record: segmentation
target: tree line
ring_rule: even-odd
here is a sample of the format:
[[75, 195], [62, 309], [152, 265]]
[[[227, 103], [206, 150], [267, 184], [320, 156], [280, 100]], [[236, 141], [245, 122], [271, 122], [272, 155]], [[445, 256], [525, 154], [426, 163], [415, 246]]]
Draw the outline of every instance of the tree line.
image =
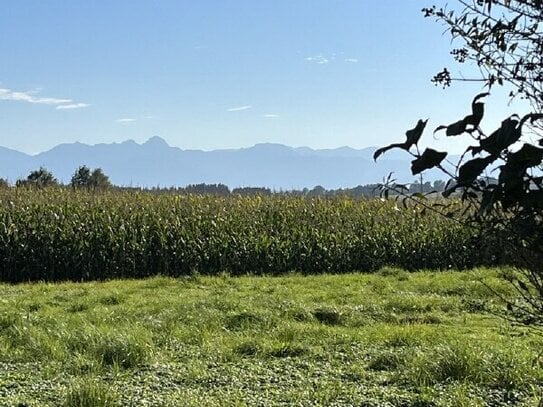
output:
[[[221, 196], [237, 195], [244, 196], [266, 196], [277, 195], [301, 197], [329, 197], [346, 196], [354, 198], [379, 197], [379, 184], [371, 184], [361, 185], [351, 188], [327, 189], [320, 185], [310, 188], [276, 191], [266, 187], [236, 187], [231, 189], [226, 185], [221, 183], [213, 184], [202, 183], [189, 185], [182, 187], [156, 187], [148, 188], [117, 186], [113, 184], [101, 168], [92, 169], [84, 165], [76, 169], [67, 186], [79, 190], [100, 191], [113, 189], [120, 190], [132, 190], [149, 191], [155, 193], [190, 194]], [[44, 167], [31, 171], [28, 176], [15, 182], [15, 187], [41, 188], [65, 186], [54, 176], [52, 172]], [[411, 193], [423, 193], [442, 192], [446, 182], [439, 180], [432, 182], [422, 182], [416, 181], [406, 186]], [[10, 184], [6, 179], [0, 178], [0, 188], [9, 188]]]
[[[113, 187], [108, 177], [101, 168], [91, 169], [84, 165], [77, 168], [70, 180], [69, 186], [75, 189], [102, 190]], [[39, 169], [31, 171], [27, 177], [16, 181], [14, 187], [38, 188], [37, 189], [52, 187], [58, 187], [62, 185], [52, 172], [44, 167], [40, 167]], [[0, 178], [0, 188], [9, 188], [10, 184], [6, 179]]]

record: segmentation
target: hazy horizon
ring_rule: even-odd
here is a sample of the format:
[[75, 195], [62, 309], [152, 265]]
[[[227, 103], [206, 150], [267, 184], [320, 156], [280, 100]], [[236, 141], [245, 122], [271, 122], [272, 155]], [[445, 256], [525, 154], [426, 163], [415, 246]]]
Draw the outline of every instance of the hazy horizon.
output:
[[[12, 183], [25, 178], [32, 171], [44, 167], [62, 182], [68, 183], [77, 168], [83, 165], [93, 168], [101, 168], [115, 185], [150, 187], [157, 186], [183, 186], [191, 184], [223, 184], [233, 187], [254, 186], [285, 190], [309, 188], [320, 185], [328, 189], [348, 188], [381, 182], [387, 174], [394, 173], [395, 178], [403, 182], [412, 182], [414, 178], [409, 170], [410, 156], [403, 151], [393, 151], [377, 162], [373, 161], [374, 148], [356, 149], [343, 148], [323, 150], [291, 147], [282, 144], [262, 143], [247, 148], [212, 150], [185, 150], [170, 146], [165, 140], [155, 137], [142, 144], [132, 140], [119, 143], [101, 143], [92, 146], [80, 143], [67, 143], [37, 155], [27, 155], [0, 148], [0, 175]], [[424, 177], [428, 180], [439, 179], [443, 175], [430, 170]]]
[[[133, 142], [139, 145], [143, 145], [153, 139], [157, 138], [163, 140], [170, 147], [177, 148], [184, 151], [197, 151], [208, 152], [232, 150], [238, 150], [249, 149], [261, 145], [274, 145], [283, 146], [294, 149], [303, 149], [307, 148], [316, 151], [331, 150], [350, 149], [358, 151], [369, 149], [379, 148], [379, 145], [367, 146], [358, 148], [346, 145], [340, 145], [333, 147], [329, 147], [317, 148], [305, 145], [291, 145], [282, 143], [270, 142], [259, 142], [249, 145], [233, 146], [225, 148], [191, 148], [173, 145], [164, 138], [155, 134], [146, 139], [139, 141], [132, 139], [127, 139], [119, 141], [103, 142], [90, 143], [82, 142], [77, 140], [60, 143], [52, 146], [40, 151], [32, 152], [28, 152], [2, 145], [0, 145], [0, 148], [6, 148], [32, 156], [35, 156], [50, 151], [55, 148], [64, 145], [80, 144], [88, 146], [121, 144]], [[450, 150], [450, 154], [459, 154], [463, 151]], [[405, 158], [408, 158], [407, 153]]]

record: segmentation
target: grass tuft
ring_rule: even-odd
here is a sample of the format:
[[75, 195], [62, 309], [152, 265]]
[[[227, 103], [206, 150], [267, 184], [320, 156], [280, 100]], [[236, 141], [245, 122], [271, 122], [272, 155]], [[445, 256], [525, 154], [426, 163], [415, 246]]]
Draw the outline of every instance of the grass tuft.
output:
[[269, 350], [268, 354], [275, 358], [286, 358], [299, 357], [304, 355], [308, 350], [301, 346], [293, 344], [284, 343]]
[[150, 359], [152, 346], [140, 337], [123, 334], [110, 334], [101, 337], [92, 350], [97, 360], [101, 361], [101, 363], [107, 366], [118, 366], [125, 369], [135, 368], [147, 363]]
[[235, 346], [233, 350], [234, 352], [235, 353], [241, 356], [254, 356], [262, 352], [261, 346], [256, 342], [251, 340], [248, 341], [245, 341]]
[[65, 397], [62, 407], [114, 407], [119, 406], [118, 398], [114, 392], [109, 388], [92, 379], [84, 379], [78, 381], [70, 386]]
[[370, 370], [377, 371], [393, 371], [397, 370], [404, 365], [405, 358], [404, 355], [399, 352], [395, 351], [386, 351], [373, 356], [370, 360], [368, 367]]
[[340, 325], [344, 323], [344, 318], [343, 314], [339, 311], [335, 309], [325, 308], [319, 308], [313, 311], [313, 315], [315, 319], [324, 324], [331, 325]]
[[237, 331], [247, 329], [255, 328], [264, 322], [264, 319], [259, 315], [249, 312], [244, 311], [244, 312], [237, 313], [230, 315], [226, 317], [225, 325], [225, 329], [232, 331]]

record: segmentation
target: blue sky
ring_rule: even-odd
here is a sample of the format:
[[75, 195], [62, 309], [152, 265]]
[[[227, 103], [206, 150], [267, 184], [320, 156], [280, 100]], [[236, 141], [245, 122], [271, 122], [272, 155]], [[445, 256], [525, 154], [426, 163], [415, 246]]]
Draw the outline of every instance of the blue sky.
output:
[[[142, 142], [155, 135], [180, 148], [212, 149], [244, 147], [263, 142], [326, 148], [348, 145], [359, 148], [402, 140], [404, 131], [413, 126], [419, 118], [430, 118], [430, 127], [451, 122], [467, 113], [472, 97], [481, 90], [477, 85], [461, 84], [445, 91], [430, 83], [430, 77], [445, 66], [452, 67], [453, 74], [459, 74], [461, 67], [455, 66], [449, 54], [450, 41], [438, 24], [422, 17], [420, 10], [428, 2], [388, 0], [160, 0], [72, 1], [4, 0], [2, 4], [2, 23], [0, 29], [0, 145], [32, 153], [46, 150], [57, 144], [79, 141], [88, 144], [118, 142], [130, 139]], [[488, 101], [490, 127], [519, 106], [507, 107], [506, 91], [497, 91]], [[463, 144], [456, 140], [432, 140], [430, 131], [425, 136], [438, 147], [458, 150]]]

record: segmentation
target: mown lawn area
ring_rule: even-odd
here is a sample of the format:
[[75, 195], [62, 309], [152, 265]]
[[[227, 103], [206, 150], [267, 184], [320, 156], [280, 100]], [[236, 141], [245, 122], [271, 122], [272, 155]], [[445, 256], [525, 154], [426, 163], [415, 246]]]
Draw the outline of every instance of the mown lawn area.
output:
[[482, 269], [465, 272], [409, 272], [386, 268], [375, 274], [263, 277], [217, 277], [161, 278], [84, 283], [0, 285], [0, 406], [270, 406], [277, 405], [314, 406], [537, 406], [543, 387], [543, 337], [524, 328], [514, 327], [492, 313], [503, 305], [481, 281], [506, 296], [512, 295], [511, 287], [497, 276], [508, 270]]

